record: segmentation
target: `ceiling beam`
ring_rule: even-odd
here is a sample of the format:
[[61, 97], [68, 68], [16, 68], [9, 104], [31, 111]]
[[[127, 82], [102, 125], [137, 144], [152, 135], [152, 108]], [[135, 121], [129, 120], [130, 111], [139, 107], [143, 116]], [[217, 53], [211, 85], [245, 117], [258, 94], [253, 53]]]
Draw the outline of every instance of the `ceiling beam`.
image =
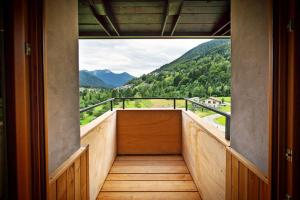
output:
[[228, 33], [228, 29], [230, 32], [231, 26], [230, 15], [230, 11], [227, 11], [220, 19], [219, 21], [214, 28], [211, 34], [213, 36], [221, 35], [225, 32]]
[[109, 36], [111, 36], [110, 32], [108, 30], [107, 24], [104, 16], [99, 14], [97, 10], [93, 1], [91, 0], [86, 0], [87, 3], [94, 17], [96, 18], [99, 25], [102, 30]]
[[231, 29], [230, 29], [226, 31], [221, 35], [223, 36], [228, 35], [226, 34], [230, 33]]
[[164, 34], [164, 33], [168, 19], [169, 15], [169, 0], [166, 0], [165, 7], [164, 20], [162, 28], [161, 35], [162, 37]]
[[[213, 36], [217, 35], [220, 31], [221, 33], [223, 29], [224, 30], [229, 24], [229, 29], [230, 31], [230, 24], [231, 22], [230, 21], [226, 23], [217, 29], [212, 35]], [[226, 31], [224, 32], [228, 32], [227, 31], [229, 30]]]
[[180, 19], [181, 15], [184, 2], [184, 0], [181, 0], [178, 10], [178, 11], [174, 18], [173, 24], [171, 29], [171, 33], [170, 36], [173, 36], [176, 29], [178, 23]]
[[109, 0], [104, 0], [102, 1], [104, 10], [106, 14], [106, 16], [105, 16], [108, 22], [118, 37], [119, 35], [120, 37], [120, 34], [117, 28], [116, 29], [116, 25], [112, 22], [115, 22], [116, 21], [113, 14], [112, 10], [111, 1]]
[[90, 8], [90, 9], [94, 16], [97, 20], [102, 30], [109, 36], [111, 36], [112, 35], [109, 30], [113, 30], [115, 34], [115, 35], [120, 36], [120, 34], [114, 23], [114, 18], [112, 12], [112, 8], [109, 0], [105, 0], [97, 1], [95, 4], [95, 1], [91, 0], [86, 0]]

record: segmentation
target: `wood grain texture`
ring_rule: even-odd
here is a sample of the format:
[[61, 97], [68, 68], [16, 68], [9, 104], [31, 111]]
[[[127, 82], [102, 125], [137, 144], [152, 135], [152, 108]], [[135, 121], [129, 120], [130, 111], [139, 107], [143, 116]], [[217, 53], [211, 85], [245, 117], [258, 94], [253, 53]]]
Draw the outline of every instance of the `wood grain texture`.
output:
[[232, 173], [231, 168], [232, 170], [231, 163], [231, 154], [227, 149], [226, 154], [226, 200], [230, 200], [231, 198], [231, 185], [232, 179], [231, 181], [232, 175]]
[[57, 183], [57, 200], [66, 200], [67, 198], [67, 176], [66, 172], [64, 173], [58, 178]]
[[51, 176], [49, 187], [49, 196], [48, 194], [50, 200], [56, 200], [60, 199], [67, 200], [78, 200], [89, 199], [88, 192], [89, 188], [88, 181], [89, 172], [88, 174], [88, 159], [87, 159], [89, 155], [88, 146], [84, 146], [86, 147], [82, 147], [76, 152], [59, 167]]
[[118, 110], [117, 125], [118, 135], [117, 140], [118, 154], [181, 154], [181, 110]]
[[96, 199], [98, 194], [115, 159], [117, 150], [116, 140], [116, 111], [108, 112], [96, 119], [97, 123], [91, 124], [87, 127], [86, 126], [82, 127], [81, 132], [82, 130], [81, 144], [89, 144], [89, 175], [89, 186], [90, 190], [89, 193], [90, 199]]
[[156, 161], [165, 160], [163, 161], [170, 160], [183, 160], [182, 156], [180, 155], [162, 155], [158, 156], [120, 156], [116, 157], [116, 161], [122, 160], [120, 161], [129, 160], [147, 160]]
[[227, 185], [226, 192], [226, 200], [238, 199], [241, 200], [269, 200], [270, 198], [269, 191], [269, 181], [265, 177], [261, 177], [261, 174], [258, 169], [254, 169], [254, 165], [248, 161], [240, 155], [236, 156], [237, 152], [232, 153], [231, 148], [227, 148], [227, 162], [226, 166], [228, 167], [226, 170], [228, 174], [226, 176], [226, 181]]
[[109, 174], [107, 177], [107, 181], [112, 180], [110, 181], [119, 180], [134, 180], [145, 181], [149, 180], [154, 181], [164, 180], [173, 181], [189, 181], [193, 180], [190, 174]]
[[74, 200], [75, 198], [75, 183], [74, 164], [69, 168], [67, 170], [67, 200]]
[[226, 147], [223, 142], [222, 142], [205, 129], [202, 124], [198, 122], [195, 118], [191, 117], [186, 111], [182, 111], [182, 118], [183, 156], [185, 161], [199, 191], [200, 195], [202, 199], [210, 199], [221, 200], [225, 199], [225, 195], [226, 173]]
[[231, 164], [232, 168], [231, 170], [232, 172], [232, 181], [231, 186], [232, 188], [231, 187], [232, 194], [231, 196], [232, 200], [238, 200], [239, 196], [239, 164], [238, 160], [233, 157], [232, 158], [232, 166]]
[[[159, 156], [145, 155], [147, 156], [124, 156], [118, 156], [98, 196], [98, 200], [120, 199], [124, 200], [129, 199], [145, 200], [150, 199], [194, 199], [201, 199], [197, 188], [183, 160], [180, 156], [166, 156], [162, 155], [160, 159]], [[171, 170], [178, 167], [184, 167], [185, 171], [179, 171], [174, 173], [170, 173]], [[117, 173], [116, 172], [115, 167], [119, 167]], [[142, 171], [147, 173], [138, 173]]]
[[112, 167], [110, 173], [167, 173], [165, 174], [172, 173], [189, 173], [189, 172], [184, 162], [185, 161], [145, 161], [139, 160], [141, 161], [115, 161], [115, 162]]
[[101, 190], [102, 191], [197, 191], [197, 189], [193, 181], [106, 181]]
[[238, 190], [240, 191], [238, 191], [239, 200], [247, 200], [248, 186], [248, 169], [241, 163], [239, 163], [239, 185]]
[[86, 159], [87, 159], [85, 154], [83, 154], [80, 158], [80, 164], [81, 168], [80, 173], [80, 181], [81, 179], [80, 186], [80, 195], [82, 200], [86, 200], [88, 190], [87, 192], [87, 172]]
[[97, 200], [130, 200], [134, 199], [135, 200], [154, 200], [152, 199], [159, 200], [201, 200], [201, 199], [198, 192], [101, 192]]

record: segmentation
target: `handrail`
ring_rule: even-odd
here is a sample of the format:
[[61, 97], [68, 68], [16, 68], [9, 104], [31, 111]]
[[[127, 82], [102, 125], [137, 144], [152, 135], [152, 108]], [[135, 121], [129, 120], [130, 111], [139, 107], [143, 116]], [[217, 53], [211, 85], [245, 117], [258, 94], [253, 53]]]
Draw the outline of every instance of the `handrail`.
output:
[[98, 106], [102, 105], [106, 103], [111, 102], [111, 111], [113, 108], [113, 102], [115, 99], [116, 98], [111, 98], [106, 100], [93, 105], [82, 109], [80, 109], [80, 113], [85, 112], [94, 108]]
[[225, 139], [230, 140], [230, 123], [231, 115], [227, 113], [223, 112], [212, 107], [207, 106], [203, 104], [196, 102], [188, 98], [185, 98], [186, 104], [187, 105], [185, 107], [187, 112], [188, 108], [188, 102], [190, 102], [196, 105], [200, 106], [204, 108], [212, 111], [221, 115], [225, 117], [226, 121], [225, 119]]
[[205, 105], [201, 103], [195, 101], [189, 98], [171, 97], [117, 97], [115, 98], [111, 98], [93, 105], [82, 109], [80, 109], [80, 113], [85, 112], [92, 109], [96, 107], [104, 104], [110, 102], [110, 109], [112, 112], [113, 108], [113, 101], [118, 100], [122, 100], [122, 108], [125, 109], [125, 101], [128, 100], [133, 100], [152, 99], [156, 99], [173, 100], [173, 108], [176, 109], [176, 100], [185, 100], [185, 109], [187, 112], [188, 108], [188, 102], [190, 102], [193, 104], [200, 106], [204, 108], [212, 111], [225, 117], [226, 121], [225, 128], [225, 138], [228, 140], [230, 140], [230, 121], [231, 117], [230, 114], [227, 113]]
[[122, 106], [124, 110], [125, 108], [125, 101], [128, 100], [135, 100], [150, 99], [158, 99], [169, 100], [173, 100], [173, 108], [176, 109], [176, 100], [184, 100], [184, 98], [176, 97], [122, 97], [118, 98], [114, 98], [117, 100], [122, 100]]

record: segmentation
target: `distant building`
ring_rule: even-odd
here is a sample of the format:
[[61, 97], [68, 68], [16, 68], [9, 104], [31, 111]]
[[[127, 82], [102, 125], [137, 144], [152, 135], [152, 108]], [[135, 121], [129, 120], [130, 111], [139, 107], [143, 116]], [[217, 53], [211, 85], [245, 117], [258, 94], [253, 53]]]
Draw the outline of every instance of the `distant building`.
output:
[[210, 97], [206, 99], [201, 102], [202, 103], [207, 106], [216, 108], [220, 106], [221, 104], [222, 106], [222, 101], [219, 99], [214, 97]]

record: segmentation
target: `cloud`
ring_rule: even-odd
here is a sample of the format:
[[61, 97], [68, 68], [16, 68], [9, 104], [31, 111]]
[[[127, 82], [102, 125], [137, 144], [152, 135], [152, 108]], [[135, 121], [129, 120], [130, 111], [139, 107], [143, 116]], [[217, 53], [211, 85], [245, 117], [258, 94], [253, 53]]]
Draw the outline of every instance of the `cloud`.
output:
[[89, 70], [104, 69], [108, 69], [114, 72], [127, 72], [135, 76], [139, 76], [150, 72], [170, 62], [184, 54], [185, 52], [198, 45], [209, 40], [205, 39], [123, 39], [91, 40], [83, 39], [79, 41], [79, 68]]

